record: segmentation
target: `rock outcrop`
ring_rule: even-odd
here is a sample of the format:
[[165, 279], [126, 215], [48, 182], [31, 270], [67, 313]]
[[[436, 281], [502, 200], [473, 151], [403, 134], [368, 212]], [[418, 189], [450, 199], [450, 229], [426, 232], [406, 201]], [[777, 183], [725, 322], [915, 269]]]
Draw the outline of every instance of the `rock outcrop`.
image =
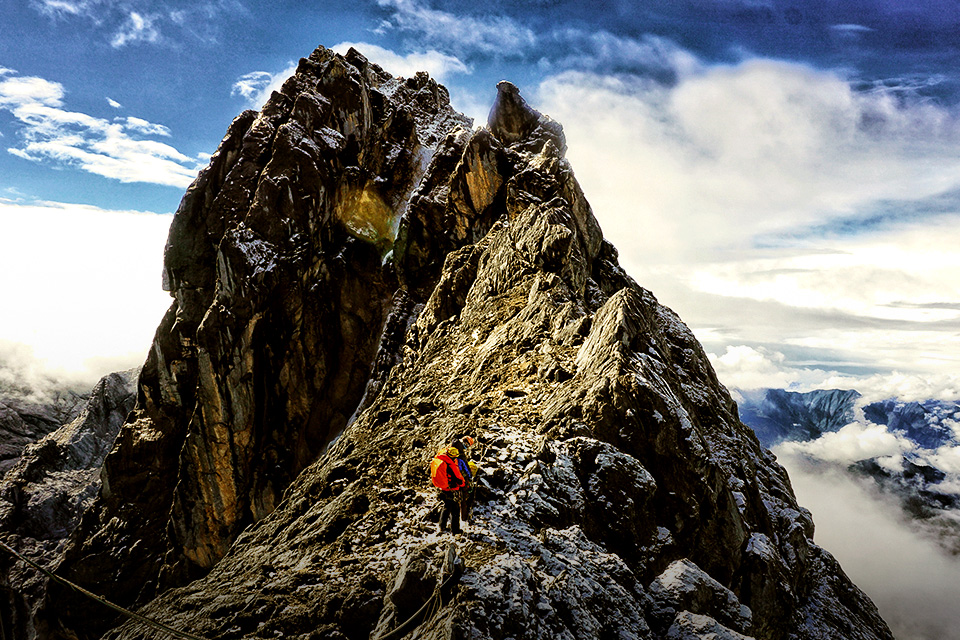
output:
[[76, 417], [86, 403], [87, 397], [67, 389], [61, 389], [41, 396], [50, 396], [37, 398], [31, 393], [0, 393], [0, 479], [16, 464], [24, 448], [40, 439]]
[[[109, 374], [101, 379], [90, 393], [86, 403], [76, 418], [23, 450], [16, 463], [0, 482], [0, 535], [5, 543], [48, 567], [54, 564], [69, 536], [77, 526], [82, 515], [92, 504], [100, 487], [100, 469], [122, 424], [135, 404], [135, 387], [139, 369]], [[0, 558], [0, 638], [32, 638], [38, 631], [33, 626], [34, 614], [46, 586], [46, 580], [4, 553]]]
[[[812, 517], [796, 503], [786, 474], [745, 425], [690, 330], [620, 268], [573, 174], [560, 125], [526, 105], [515, 86], [501, 82], [487, 128], [475, 129], [449, 106], [446, 91], [422, 73], [408, 80], [393, 79], [353, 50], [342, 57], [320, 47], [258, 113], [238, 116], [211, 162], [183, 198], [166, 251], [167, 284], [175, 300], [161, 326], [140, 379], [137, 404], [104, 464], [102, 492], [75, 532], [58, 571], [66, 577], [167, 624], [209, 638], [388, 639], [409, 631], [419, 638], [640, 638], [891, 639], [872, 604], [813, 541]], [[477, 436], [484, 477], [474, 519], [458, 538], [436, 532], [437, 509], [426, 471], [435, 449], [461, 431]], [[121, 621], [69, 592], [51, 587], [40, 619], [49, 637], [92, 639]], [[145, 629], [132, 621], [107, 632], [107, 638], [143, 638]]]

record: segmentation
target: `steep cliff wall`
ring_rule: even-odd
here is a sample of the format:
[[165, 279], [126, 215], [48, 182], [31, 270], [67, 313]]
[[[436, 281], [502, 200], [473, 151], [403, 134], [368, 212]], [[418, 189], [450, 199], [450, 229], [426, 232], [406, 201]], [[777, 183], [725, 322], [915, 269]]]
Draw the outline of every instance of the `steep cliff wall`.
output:
[[[622, 271], [565, 159], [562, 127], [526, 105], [513, 85], [502, 83], [487, 127], [475, 130], [449, 107], [445, 90], [425, 76], [394, 80], [354, 52], [342, 57], [320, 48], [258, 114], [241, 114], [180, 207], [165, 255], [168, 284], [176, 300], [160, 327], [141, 379], [137, 407], [106, 461], [102, 496], [86, 515], [60, 568], [64, 575], [126, 604], [149, 602], [143, 612], [209, 638], [387, 638], [414, 613], [419, 638], [891, 638], [876, 610], [813, 539], [811, 515], [797, 505], [785, 473], [744, 424], [697, 341], [680, 319]], [[452, 534], [437, 534], [435, 500], [424, 469], [438, 446], [463, 430], [477, 435], [486, 479], [474, 523], [456, 541], [460, 566], [432, 609], [424, 611]], [[68, 592], [51, 589], [43, 620], [51, 637], [94, 638], [116, 621]], [[111, 638], [143, 638], [145, 630], [130, 623], [107, 634]]]

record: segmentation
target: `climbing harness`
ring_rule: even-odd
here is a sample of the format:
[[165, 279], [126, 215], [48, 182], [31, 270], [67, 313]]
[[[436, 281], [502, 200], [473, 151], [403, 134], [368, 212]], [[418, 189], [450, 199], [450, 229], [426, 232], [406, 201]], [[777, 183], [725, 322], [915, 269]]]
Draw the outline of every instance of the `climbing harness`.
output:
[[140, 622], [157, 630], [163, 631], [177, 638], [184, 640], [205, 640], [204, 638], [186, 632], [180, 631], [148, 617], [128, 610], [105, 599], [69, 581], [54, 574], [18, 552], [0, 540], [0, 547], [25, 563], [54, 581], [75, 591], [86, 597], [95, 601], [129, 618]]

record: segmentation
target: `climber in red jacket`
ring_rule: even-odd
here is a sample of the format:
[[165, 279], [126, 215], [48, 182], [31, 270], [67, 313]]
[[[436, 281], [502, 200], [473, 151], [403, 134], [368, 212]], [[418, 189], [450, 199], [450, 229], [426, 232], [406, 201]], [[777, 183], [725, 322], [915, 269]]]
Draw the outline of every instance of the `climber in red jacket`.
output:
[[449, 446], [441, 449], [431, 462], [431, 479], [433, 483], [439, 490], [439, 496], [442, 506], [439, 528], [441, 532], [445, 531], [447, 520], [450, 520], [452, 534], [460, 534], [460, 502], [458, 494], [461, 489], [468, 485], [460, 469], [459, 460], [463, 454], [456, 446]]

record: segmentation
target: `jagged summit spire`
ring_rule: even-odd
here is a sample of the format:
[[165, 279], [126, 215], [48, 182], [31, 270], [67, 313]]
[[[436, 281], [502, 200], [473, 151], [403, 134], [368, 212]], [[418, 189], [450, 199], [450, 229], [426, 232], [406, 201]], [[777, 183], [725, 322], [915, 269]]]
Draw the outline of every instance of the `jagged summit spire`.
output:
[[528, 105], [520, 94], [520, 90], [511, 82], [504, 80], [497, 84], [498, 94], [489, 114], [487, 126], [496, 137], [506, 144], [510, 144], [523, 138], [537, 126], [542, 114]]
[[530, 142], [525, 142], [521, 146], [531, 151], [539, 151], [545, 139], [550, 139], [562, 155], [566, 150], [565, 138], [560, 124], [528, 105], [521, 95], [519, 88], [509, 81], [503, 80], [497, 84], [498, 93], [488, 116], [487, 127], [500, 142], [508, 146], [530, 137]]

